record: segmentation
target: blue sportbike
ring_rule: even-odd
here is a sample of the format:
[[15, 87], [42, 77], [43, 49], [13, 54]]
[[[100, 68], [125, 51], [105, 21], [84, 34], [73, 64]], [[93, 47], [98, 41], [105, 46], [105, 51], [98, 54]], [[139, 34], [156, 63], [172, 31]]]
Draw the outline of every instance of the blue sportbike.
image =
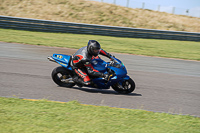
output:
[[[99, 77], [90, 77], [92, 81], [92, 84], [91, 84], [86, 87], [89, 87], [101, 89], [108, 89], [111, 87], [117, 92], [123, 94], [128, 94], [134, 91], [135, 89], [135, 82], [127, 75], [127, 71], [123, 63], [118, 59], [114, 57], [112, 57], [110, 61], [106, 62], [100, 58], [94, 59], [90, 62], [96, 70], [105, 74], [109, 74], [110, 75], [108, 79], [106, 79]], [[72, 57], [71, 55], [57, 54], [53, 54], [53, 56], [49, 56], [48, 59], [61, 65], [62, 66], [57, 67], [53, 70], [51, 75], [53, 80], [57, 85], [65, 87], [72, 87], [76, 85], [78, 85], [74, 82], [73, 78], [78, 77], [78, 76], [73, 70], [70, 64]]]

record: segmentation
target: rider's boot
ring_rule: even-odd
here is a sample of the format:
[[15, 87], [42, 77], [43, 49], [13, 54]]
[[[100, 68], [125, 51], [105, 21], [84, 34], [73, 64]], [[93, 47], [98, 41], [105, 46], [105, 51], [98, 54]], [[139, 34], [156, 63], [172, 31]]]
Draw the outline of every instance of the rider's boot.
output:
[[81, 82], [79, 80], [78, 76], [74, 77], [73, 78], [74, 83], [75, 82], [77, 86], [82, 87], [83, 86]]
[[76, 76], [76, 77], [73, 78], [73, 81], [80, 87], [82, 87], [84, 84], [86, 86], [90, 84], [91, 82], [90, 81], [84, 82], [83, 80]]

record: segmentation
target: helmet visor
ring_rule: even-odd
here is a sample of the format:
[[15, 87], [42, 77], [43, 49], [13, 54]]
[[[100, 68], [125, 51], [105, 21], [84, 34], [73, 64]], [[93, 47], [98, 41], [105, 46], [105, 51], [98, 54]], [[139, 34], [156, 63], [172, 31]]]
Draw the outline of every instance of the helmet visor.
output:
[[100, 53], [100, 49], [93, 49], [93, 53], [96, 55], [98, 55]]

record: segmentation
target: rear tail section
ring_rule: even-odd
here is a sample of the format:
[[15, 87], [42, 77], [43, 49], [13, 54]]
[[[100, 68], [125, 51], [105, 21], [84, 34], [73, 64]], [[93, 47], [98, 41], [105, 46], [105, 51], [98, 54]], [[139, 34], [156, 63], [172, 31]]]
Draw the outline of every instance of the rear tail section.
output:
[[54, 55], [50, 57], [48, 57], [49, 60], [57, 63], [66, 68], [70, 70], [72, 70], [71, 65], [70, 67], [71, 57], [72, 59], [71, 55], [56, 54], [52, 54]]

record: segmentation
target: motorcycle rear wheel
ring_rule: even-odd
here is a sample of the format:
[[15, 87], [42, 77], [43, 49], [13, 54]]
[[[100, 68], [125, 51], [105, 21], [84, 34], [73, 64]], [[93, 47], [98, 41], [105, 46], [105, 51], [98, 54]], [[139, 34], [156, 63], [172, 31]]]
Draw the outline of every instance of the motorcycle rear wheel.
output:
[[60, 66], [58, 67], [57, 67], [53, 70], [51, 75], [54, 82], [58, 85], [64, 87], [69, 87], [70, 88], [74, 86], [76, 84], [72, 83], [69, 83], [63, 82], [63, 78], [64, 80], [67, 79], [72, 78], [72, 76], [69, 71], [66, 70], [68, 69], [63, 68], [65, 67]]
[[128, 94], [134, 91], [135, 89], [135, 83], [131, 78], [122, 82], [122, 87], [125, 89], [122, 89], [118, 87], [118, 83], [112, 86], [113, 89], [117, 92], [121, 94]]

